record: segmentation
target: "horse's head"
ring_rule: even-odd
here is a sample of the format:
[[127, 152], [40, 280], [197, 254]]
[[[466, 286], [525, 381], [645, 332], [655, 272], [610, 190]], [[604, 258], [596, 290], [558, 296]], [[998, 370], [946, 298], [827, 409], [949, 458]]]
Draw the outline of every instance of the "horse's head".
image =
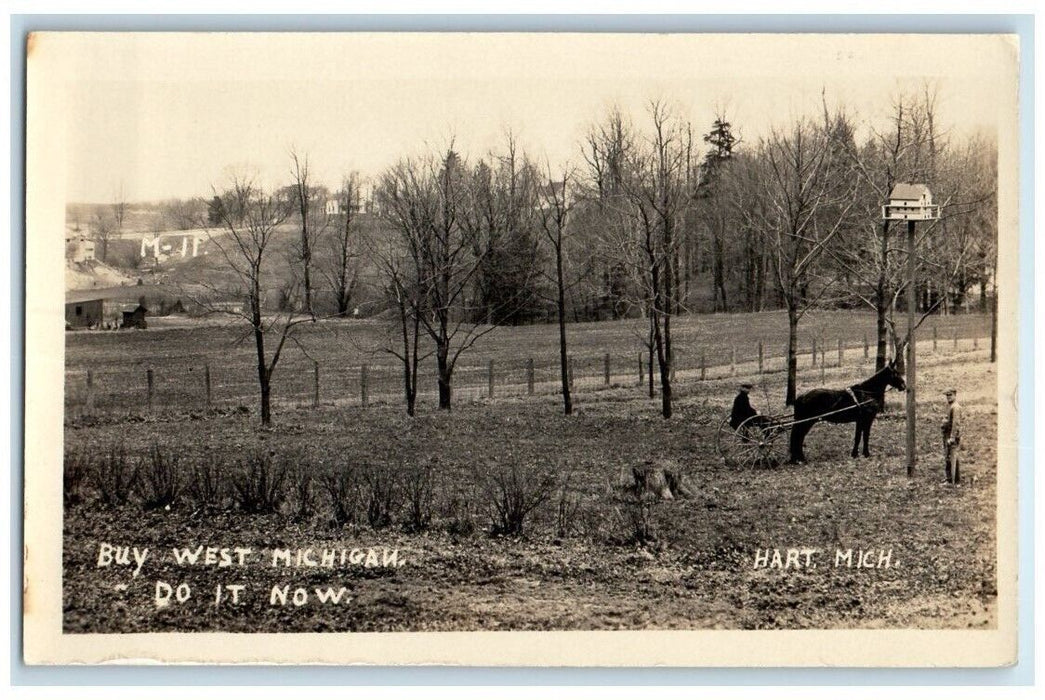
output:
[[903, 375], [897, 369], [895, 365], [895, 361], [890, 361], [887, 366], [883, 369], [883, 377], [887, 385], [902, 391], [906, 391], [906, 384]]

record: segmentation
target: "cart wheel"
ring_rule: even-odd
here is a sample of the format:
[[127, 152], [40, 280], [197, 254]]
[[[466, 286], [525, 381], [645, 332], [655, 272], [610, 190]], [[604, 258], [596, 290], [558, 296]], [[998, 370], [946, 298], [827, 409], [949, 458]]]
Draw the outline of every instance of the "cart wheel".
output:
[[725, 465], [732, 467], [744, 466], [742, 455], [745, 451], [748, 442], [739, 429], [735, 429], [731, 426], [729, 416], [721, 422], [716, 435], [716, 450], [722, 458]]
[[787, 460], [788, 454], [787, 426], [775, 422], [766, 416], [758, 415], [745, 420], [736, 430], [737, 444], [733, 458], [738, 465], [753, 468], [757, 467], [770, 468], [778, 466]]

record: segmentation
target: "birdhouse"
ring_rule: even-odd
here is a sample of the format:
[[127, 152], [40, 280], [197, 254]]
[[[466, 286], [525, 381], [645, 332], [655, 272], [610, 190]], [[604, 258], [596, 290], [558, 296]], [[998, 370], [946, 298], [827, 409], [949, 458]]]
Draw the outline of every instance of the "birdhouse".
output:
[[940, 215], [939, 206], [933, 205], [931, 193], [926, 185], [922, 184], [897, 183], [890, 194], [888, 203], [882, 207], [882, 220], [933, 220], [938, 219]]

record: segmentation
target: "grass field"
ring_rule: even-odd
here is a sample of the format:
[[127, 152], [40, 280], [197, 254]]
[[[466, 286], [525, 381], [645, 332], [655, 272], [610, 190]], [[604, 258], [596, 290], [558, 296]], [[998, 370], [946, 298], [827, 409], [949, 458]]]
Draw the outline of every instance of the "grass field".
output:
[[[154, 406], [177, 410], [197, 410], [205, 406], [204, 366], [210, 367], [214, 407], [257, 407], [256, 359], [252, 340], [240, 326], [224, 327], [180, 317], [150, 319], [150, 330], [126, 332], [71, 332], [66, 334], [66, 410], [72, 415], [84, 407], [87, 370], [91, 370], [95, 407], [102, 412], [135, 413], [146, 410], [148, 367], [154, 370]], [[374, 403], [402, 403], [401, 369], [391, 355], [380, 350], [389, 328], [374, 320], [348, 320], [323, 323], [300, 329], [301, 348], [290, 347], [273, 374], [274, 405], [312, 404], [315, 361], [320, 365], [320, 403], [331, 405], [360, 404], [360, 366], [368, 364], [369, 398]], [[787, 335], [786, 315], [781, 311], [756, 314], [722, 314], [679, 318], [673, 326], [678, 373], [697, 377], [703, 359], [711, 377], [728, 375], [734, 356], [740, 372], [757, 370], [758, 344], [763, 342], [766, 371], [783, 370]], [[490, 361], [494, 363], [496, 395], [526, 393], [528, 359], [534, 358], [536, 393], [555, 392], [558, 378], [558, 340], [555, 326], [538, 325], [495, 329], [461, 357], [453, 378], [457, 400], [473, 400], [487, 395]], [[611, 384], [638, 384], [640, 355], [644, 350], [645, 321], [630, 321], [572, 324], [567, 328], [575, 381], [580, 389], [604, 384], [605, 355], [610, 354]], [[812, 366], [810, 351], [816, 341], [829, 368], [838, 364], [838, 342], [845, 344], [844, 364], [868, 366], [876, 349], [870, 347], [870, 360], [864, 359], [864, 340], [874, 343], [874, 316], [853, 310], [809, 314], [800, 328], [801, 366]], [[990, 318], [976, 314], [936, 317], [923, 326], [922, 343], [931, 354], [934, 328], [939, 354], [986, 348]], [[420, 366], [421, 411], [434, 406], [436, 399], [435, 359], [429, 358]]]
[[[407, 419], [394, 395], [366, 409], [325, 399], [318, 408], [281, 405], [273, 429], [261, 430], [251, 412], [163, 410], [67, 417], [65, 435], [67, 504], [64, 522], [64, 629], [68, 632], [133, 632], [187, 630], [272, 631], [709, 628], [959, 628], [995, 626], [996, 381], [984, 341], [974, 350], [970, 340], [983, 318], [940, 318], [940, 348], [920, 347], [918, 469], [910, 480], [904, 473], [902, 410], [898, 396], [871, 430], [872, 459], [850, 459], [851, 426], [817, 426], [807, 439], [808, 464], [760, 468], [726, 468], [715, 453], [715, 431], [732, 398], [736, 379], [718, 372], [702, 382], [690, 371], [679, 375], [677, 416], [667, 422], [631, 375], [602, 388], [598, 379], [577, 393], [577, 415], [566, 419], [551, 388], [531, 396], [504, 393], [491, 400], [468, 397], [444, 414], [426, 404], [418, 418]], [[159, 370], [200, 361], [248, 362], [245, 348], [228, 349], [228, 331], [196, 328], [132, 334], [68, 334], [69, 377], [89, 366], [119, 371], [151, 364]], [[695, 318], [680, 331], [681, 345], [720, 357], [741, 336], [779, 339], [780, 315]], [[632, 505], [611, 488], [621, 471], [650, 462], [675, 466], [685, 477], [691, 497]], [[939, 430], [944, 386], [958, 385], [967, 415], [962, 487], [943, 486]], [[492, 333], [476, 353], [506, 363], [530, 356], [548, 357], [555, 344], [551, 328], [520, 328]], [[268, 456], [288, 471], [271, 512], [247, 513], [241, 491], [251, 456]], [[578, 357], [594, 356], [610, 350], [623, 357], [637, 351], [638, 341], [622, 323], [571, 328]], [[826, 369], [825, 384], [843, 387], [870, 373], [861, 358], [865, 316], [839, 313], [820, 317], [826, 328], [862, 339], [850, 363]], [[548, 487], [518, 533], [497, 535], [501, 497], [515, 474], [523, 497]], [[243, 567], [175, 564], [170, 548], [196, 545], [251, 548]], [[181, 487], [171, 503], [147, 509], [152, 449], [165, 456]], [[274, 549], [348, 551], [349, 563], [325, 567], [273, 565]], [[784, 375], [777, 371], [756, 377], [749, 353], [736, 375], [757, 379], [765, 388], [754, 404], [766, 412], [780, 412]], [[150, 549], [138, 577], [126, 566], [97, 566], [101, 543]], [[112, 472], [104, 463], [117, 445], [140, 474], [123, 498], [114, 498]], [[755, 567], [761, 551], [812, 548], [815, 567]], [[154, 601], [157, 581], [191, 587], [191, 597], [159, 608]], [[346, 474], [351, 514], [336, 513], [334, 495], [323, 486]], [[214, 466], [220, 487], [206, 500], [193, 487], [203, 466]], [[359, 362], [351, 344], [317, 344], [327, 361]], [[217, 585], [245, 585], [239, 602], [214, 604]], [[820, 369], [803, 365], [799, 388], [820, 385]], [[315, 589], [346, 589], [341, 603], [318, 602]], [[943, 338], [949, 320], [966, 339], [957, 352]], [[859, 567], [836, 561], [837, 553], [850, 551], [875, 566]], [[283, 604], [271, 591], [285, 586], [291, 601]], [[308, 599], [295, 606], [292, 592], [300, 588]], [[399, 566], [380, 565], [392, 550]]]

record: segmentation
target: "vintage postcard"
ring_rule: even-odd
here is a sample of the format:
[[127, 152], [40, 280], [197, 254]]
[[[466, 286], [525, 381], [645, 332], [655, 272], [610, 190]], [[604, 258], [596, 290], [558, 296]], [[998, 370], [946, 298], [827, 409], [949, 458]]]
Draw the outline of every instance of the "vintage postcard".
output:
[[34, 33], [28, 42], [24, 659], [29, 663], [241, 662], [581, 666], [1001, 666], [1016, 662], [1017, 466], [1017, 38], [1003, 35]]

